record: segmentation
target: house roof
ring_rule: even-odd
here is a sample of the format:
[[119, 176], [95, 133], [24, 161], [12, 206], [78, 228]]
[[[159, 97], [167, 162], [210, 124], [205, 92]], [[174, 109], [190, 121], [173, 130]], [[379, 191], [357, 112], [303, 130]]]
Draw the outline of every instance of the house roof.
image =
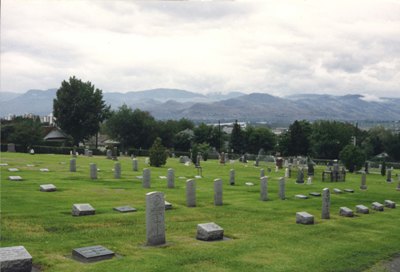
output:
[[44, 140], [48, 141], [55, 140], [63, 140], [67, 139], [66, 135], [64, 133], [57, 129], [54, 129], [48, 133], [44, 138]]

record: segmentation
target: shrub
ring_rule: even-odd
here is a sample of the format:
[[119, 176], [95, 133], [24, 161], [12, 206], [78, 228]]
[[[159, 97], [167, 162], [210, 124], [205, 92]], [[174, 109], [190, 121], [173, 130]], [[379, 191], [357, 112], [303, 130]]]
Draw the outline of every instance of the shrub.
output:
[[346, 145], [342, 150], [339, 155], [339, 157], [347, 169], [351, 172], [357, 171], [360, 170], [363, 165], [365, 161], [365, 155], [362, 150], [358, 147], [353, 145]]
[[166, 164], [167, 156], [166, 149], [161, 143], [161, 139], [158, 137], [157, 137], [149, 151], [150, 163], [151, 166], [160, 167]]

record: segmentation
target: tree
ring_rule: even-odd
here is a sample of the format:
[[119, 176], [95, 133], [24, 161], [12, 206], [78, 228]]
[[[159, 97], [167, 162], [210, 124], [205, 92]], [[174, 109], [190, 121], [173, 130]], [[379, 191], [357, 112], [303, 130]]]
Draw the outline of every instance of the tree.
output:
[[149, 151], [150, 164], [151, 166], [160, 167], [166, 164], [167, 156], [166, 150], [164, 146], [162, 145], [161, 140], [159, 137], [157, 137], [154, 142], [152, 146]]
[[201, 124], [197, 126], [194, 130], [194, 142], [197, 143], [209, 143], [211, 139], [212, 129], [212, 127], [205, 124], [206, 123], [201, 123]]
[[9, 134], [8, 139], [2, 139], [3, 141], [6, 140], [21, 145], [25, 149], [32, 145], [39, 144], [43, 141], [43, 136], [41, 123], [39, 117], [31, 118], [18, 117], [13, 120], [13, 125], [12, 132]]
[[304, 120], [300, 121], [296, 120], [293, 124], [290, 125], [288, 131], [281, 136], [281, 140], [279, 143], [279, 150], [285, 155], [295, 156], [300, 155], [308, 155], [310, 152], [310, 138], [312, 130], [310, 123]]
[[244, 149], [244, 134], [240, 126], [236, 120], [233, 126], [233, 127], [230, 140], [230, 147], [233, 151], [235, 153], [243, 153]]
[[388, 137], [384, 143], [385, 147], [385, 149], [390, 157], [393, 159], [397, 161], [400, 161], [400, 133], [395, 134], [395, 132]]
[[109, 116], [110, 106], [107, 106], [103, 100], [102, 91], [96, 88], [89, 82], [84, 82], [74, 77], [69, 77], [69, 82], [65, 81], [61, 82], [61, 87], [57, 90], [56, 97], [53, 101], [53, 116], [54, 114], [56, 124], [66, 133], [72, 136], [75, 145], [79, 145], [79, 142], [83, 141], [94, 135], [99, 131], [101, 122], [102, 122]]
[[381, 175], [384, 176], [386, 175], [386, 161], [384, 160], [381, 165]]
[[346, 146], [345, 146], [341, 152], [340, 153], [339, 157], [347, 169], [351, 172], [357, 171], [360, 170], [363, 165], [365, 161], [365, 155], [361, 148], [358, 147], [351, 144]]
[[266, 152], [271, 151], [273, 150], [276, 144], [276, 138], [274, 134], [273, 134], [271, 130], [265, 127], [256, 127], [248, 126], [245, 131], [245, 135], [246, 151], [249, 152], [253, 154], [258, 154], [259, 149], [263, 149]]

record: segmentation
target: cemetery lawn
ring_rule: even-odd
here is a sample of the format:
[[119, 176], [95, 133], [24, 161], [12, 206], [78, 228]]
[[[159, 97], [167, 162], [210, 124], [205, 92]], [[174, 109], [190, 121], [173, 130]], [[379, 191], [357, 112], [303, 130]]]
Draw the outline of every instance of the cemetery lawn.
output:
[[[383, 203], [386, 198], [400, 204], [400, 191], [396, 191], [397, 181], [388, 184], [375, 168], [367, 177], [367, 191], [359, 190], [361, 175], [348, 174], [345, 182], [321, 182], [322, 166], [316, 167], [316, 174], [312, 185], [295, 185], [296, 175], [295, 169], [286, 185], [286, 200], [278, 199], [278, 178], [284, 175], [284, 169], [268, 174], [267, 167], [275, 168], [272, 164], [255, 168], [252, 161], [246, 164], [237, 162], [223, 166], [213, 159], [202, 163], [203, 177], [197, 180], [197, 208], [186, 208], [185, 183], [187, 178], [193, 178], [197, 173], [196, 167], [180, 164], [177, 159], [168, 159], [167, 165], [161, 168], [151, 168], [151, 189], [143, 189], [141, 180], [136, 177], [142, 175], [145, 158], [139, 157], [139, 172], [133, 172], [131, 158], [120, 157], [122, 168], [122, 179], [114, 179], [112, 170], [114, 162], [102, 156], [77, 158], [77, 173], [68, 172], [70, 156], [58, 155], [34, 155], [15, 153], [1, 153], [1, 162], [9, 165], [1, 167], [1, 247], [23, 245], [33, 257], [33, 265], [44, 271], [80, 271], [241, 271], [363, 271], [377, 263], [400, 253], [400, 208], [386, 209], [382, 212], [370, 210], [370, 214], [358, 214], [353, 218], [339, 217], [339, 208], [345, 206], [355, 211], [355, 205], [362, 204], [370, 208], [373, 201]], [[145, 204], [145, 194], [152, 191], [164, 191], [166, 200], [174, 206], [165, 212], [167, 245], [160, 247], [146, 247]], [[86, 264], [71, 259], [71, 249], [95, 245], [101, 245], [115, 252], [118, 256], [110, 260]], [[197, 223], [214, 222], [223, 228], [226, 236], [229, 240], [217, 242], [203, 242], [195, 239]], [[331, 220], [321, 220], [321, 197], [312, 197], [306, 200], [295, 199], [294, 195], [321, 192], [324, 187], [331, 188]], [[97, 210], [94, 216], [71, 217], [71, 206], [76, 203], [89, 203]], [[268, 186], [269, 201], [263, 202], [259, 200], [259, 172], [262, 167], [269, 177]], [[216, 207], [213, 203], [213, 181], [216, 177], [223, 180], [223, 206]], [[315, 225], [301, 225], [295, 223], [296, 212], [305, 211], [315, 216]], [[175, 168], [175, 189], [166, 189], [167, 180], [158, 176], [167, 176], [167, 168]], [[93, 161], [99, 169], [97, 181], [89, 179], [89, 165]], [[112, 208], [125, 205], [134, 207], [139, 211], [132, 213], [118, 213]], [[50, 183], [57, 187], [57, 192], [39, 192], [39, 185]], [[236, 172], [236, 186], [229, 186], [229, 171], [232, 167]], [[354, 189], [354, 193], [333, 194], [333, 188]], [[20, 175], [24, 181], [8, 181], [10, 175]], [[20, 172], [8, 172], [8, 168], [18, 168]], [[50, 172], [40, 172], [39, 168], [48, 168]], [[255, 186], [247, 186], [244, 182], [252, 182]]]

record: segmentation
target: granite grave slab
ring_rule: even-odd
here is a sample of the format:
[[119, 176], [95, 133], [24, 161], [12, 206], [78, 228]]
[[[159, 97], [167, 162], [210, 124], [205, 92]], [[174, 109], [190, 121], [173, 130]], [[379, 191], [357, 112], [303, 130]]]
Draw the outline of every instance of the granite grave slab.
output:
[[73, 258], [83, 262], [94, 262], [113, 258], [116, 254], [114, 252], [100, 245], [95, 245], [97, 246], [93, 246], [78, 248], [72, 250], [72, 254]]
[[87, 203], [82, 203], [84, 204], [73, 204], [72, 209], [72, 214], [73, 216], [77, 216], [94, 215], [95, 214], [95, 210], [91, 205]]
[[56, 191], [56, 186], [52, 184], [42, 184], [44, 185], [40, 185], [40, 191], [45, 192], [52, 192]]
[[199, 224], [197, 226], [197, 234], [196, 239], [205, 241], [209, 241], [222, 240], [224, 237], [224, 230], [218, 225], [213, 222], [209, 222], [211, 223], [207, 223]]
[[11, 247], [0, 247], [0, 270], [3, 272], [31, 272], [32, 268], [32, 257], [29, 253], [24, 246], [15, 246]]

